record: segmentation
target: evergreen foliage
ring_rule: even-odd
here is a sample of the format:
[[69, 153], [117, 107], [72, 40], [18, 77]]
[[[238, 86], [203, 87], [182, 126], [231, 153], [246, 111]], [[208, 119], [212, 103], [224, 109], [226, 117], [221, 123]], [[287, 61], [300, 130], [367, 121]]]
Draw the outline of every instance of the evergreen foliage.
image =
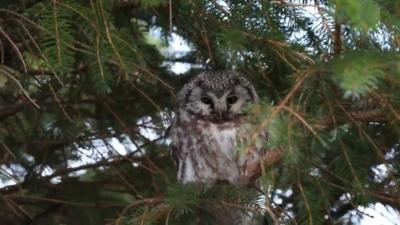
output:
[[[26, 0], [20, 1], [2, 0], [0, 7], [0, 224], [14, 225], [81, 224], [89, 225], [110, 224], [195, 224], [198, 218], [209, 219], [206, 209], [218, 206], [235, 208], [269, 224], [356, 224], [353, 214], [363, 215], [360, 206], [369, 207], [379, 203], [391, 208], [394, 220], [400, 219], [400, 187], [400, 2], [392, 0], [301, 0], [256, 1], [234, 0], [168, 0]], [[253, 81], [262, 100], [261, 105], [248, 108], [248, 113], [258, 126], [255, 132], [265, 129], [269, 132], [268, 142], [257, 139], [269, 149], [278, 149], [284, 154], [280, 161], [263, 167], [259, 187], [234, 187], [224, 184], [208, 187], [176, 184], [174, 167], [170, 155], [166, 133], [173, 117], [174, 93], [193, 75], [204, 69], [233, 69], [241, 70]], [[173, 33], [187, 41], [191, 50], [183, 53], [169, 54], [164, 51]], [[190, 64], [190, 69], [182, 74], [175, 74], [168, 65], [178, 62]]]

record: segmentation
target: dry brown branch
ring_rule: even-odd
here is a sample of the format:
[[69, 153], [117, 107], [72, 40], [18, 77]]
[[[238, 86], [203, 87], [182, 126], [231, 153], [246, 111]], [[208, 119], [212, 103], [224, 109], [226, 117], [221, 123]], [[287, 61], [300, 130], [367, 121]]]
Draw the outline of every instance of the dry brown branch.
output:
[[14, 160], [16, 160], [17, 159], [15, 155], [12, 151], [6, 144], [4, 141], [0, 140], [0, 143], [6, 151], [13, 159]]
[[202, 31], [200, 33], [203, 40], [207, 48], [209, 56], [210, 59], [212, 64], [215, 65], [215, 61], [213, 56], [213, 52], [212, 51], [210, 42], [208, 37], [207, 30], [204, 24], [204, 22], [202, 22], [202, 29], [201, 27]]
[[24, 216], [32, 220], [33, 218], [33, 216], [26, 210], [21, 206], [14, 202], [13, 200], [5, 198], [5, 201], [7, 201], [9, 205], [10, 206], [21, 212]]
[[51, 92], [55, 100], [55, 101], [63, 113], [66, 118], [69, 122], [74, 122], [72, 118], [69, 115], [62, 104], [61, 103], [61, 102], [56, 93], [52, 85], [49, 83], [48, 85]]
[[133, 202], [124, 208], [118, 218], [112, 223], [117, 225], [121, 224], [121, 220], [123, 219], [130, 209], [133, 209], [139, 207], [143, 205], [154, 205], [159, 204], [163, 202], [163, 197], [162, 195], [151, 198], [148, 198], [137, 200]]
[[352, 122], [350, 123], [361, 122], [382, 122], [387, 121], [387, 119], [383, 110], [373, 109], [374, 110], [356, 111], [345, 111], [346, 116], [342, 117], [335, 117], [327, 116], [324, 120], [323, 118], [321, 123], [317, 125], [317, 130], [321, 130], [328, 129], [332, 128], [335, 124], [337, 125]]
[[290, 91], [285, 97], [272, 111], [270, 115], [262, 121], [261, 121], [260, 125], [257, 126], [254, 131], [250, 138], [249, 142], [244, 152], [248, 152], [251, 147], [253, 146], [257, 139], [259, 134], [265, 129], [275, 116], [279, 115], [278, 114], [285, 105], [293, 96], [301, 86], [304, 81], [308, 76], [312, 75], [315, 71], [312, 69], [303, 72], [298, 75], [298, 78], [292, 89]]
[[263, 158], [262, 162], [255, 162], [248, 165], [247, 165], [246, 169], [248, 176], [250, 179], [250, 181], [253, 181], [262, 175], [262, 166], [270, 166], [278, 162], [283, 156], [283, 152], [279, 149], [273, 149], [268, 151], [267, 151]]
[[4, 76], [6, 76], [15, 82], [22, 92], [28, 101], [35, 107], [39, 109], [40, 109], [40, 106], [33, 100], [25, 89], [22, 85], [17, 78], [15, 78], [17, 71], [14, 70], [4, 65], [0, 65], [0, 71], [2, 71]]
[[17, 46], [8, 34], [3, 30], [1, 26], [0, 27], [0, 32], [9, 42], [16, 53], [23, 66], [25, 74], [27, 71], [27, 67], [22, 55], [22, 54]]
[[289, 1], [283, 0], [275, 0], [270, 2], [272, 3], [270, 4], [283, 5], [293, 7], [306, 7], [321, 8], [321, 10], [325, 10], [319, 5], [317, 4], [305, 4], [297, 3], [293, 3]]
[[14, 206], [16, 205], [11, 204], [11, 200], [4, 197], [1, 198], [3, 204], [1, 204], [5, 206], [5, 209], [9, 209], [7, 210], [12, 213], [18, 218], [24, 218], [24, 215]]
[[125, 206], [121, 204], [109, 203], [91, 203], [77, 202], [59, 199], [49, 198], [45, 197], [41, 197], [22, 195], [18, 195], [12, 194], [14, 195], [7, 195], [6, 198], [12, 199], [17, 202], [34, 203], [39, 202], [50, 203], [54, 203], [73, 206], [78, 207], [85, 207], [104, 208], [121, 208]]
[[232, 202], [221, 201], [221, 203], [223, 206], [227, 206], [228, 207], [240, 209], [253, 212], [256, 213], [263, 213], [263, 210], [261, 208], [246, 206], [240, 204], [230, 203]]
[[334, 54], [339, 56], [342, 50], [342, 43], [341, 32], [342, 34], [341, 24], [336, 20], [335, 19], [334, 34], [333, 38], [333, 42], [334, 48], [333, 46]]
[[[147, 159], [140, 157], [131, 155], [129, 156], [120, 156], [112, 158], [110, 158], [107, 160], [103, 160], [96, 163], [84, 165], [76, 167], [69, 168], [57, 171], [50, 175], [46, 176], [40, 178], [41, 181], [44, 182], [48, 181], [55, 177], [67, 175], [75, 172], [90, 169], [94, 169], [100, 167], [113, 166], [121, 163], [128, 162], [132, 163], [133, 162], [137, 162], [141, 164], [143, 164], [143, 162], [147, 161]], [[22, 191], [25, 186], [25, 183], [17, 183], [19, 184], [7, 186], [3, 188], [0, 189], [0, 194], [7, 195], [18, 191]], [[163, 159], [170, 156], [165, 156], [164, 158], [159, 160], [165, 160]]]
[[163, 202], [163, 197], [162, 195], [151, 198], [148, 198], [137, 200], [133, 202], [127, 206], [126, 206], [122, 212], [123, 215], [126, 214], [129, 209], [135, 208], [139, 207], [143, 205], [151, 205], [158, 204], [162, 202]]
[[273, 206], [271, 204], [271, 199], [268, 197], [266, 197], [265, 206], [266, 211], [268, 215], [269, 215], [272, 220], [274, 225], [280, 225], [279, 221], [279, 217], [278, 217], [276, 212], [274, 210]]
[[304, 200], [306, 208], [308, 213], [309, 223], [311, 225], [313, 225], [313, 219], [312, 212], [311, 208], [307, 199], [307, 196], [305, 195], [303, 186], [301, 182], [299, 180], [297, 183], [302, 197]]
[[15, 104], [13, 105], [0, 105], [0, 119], [3, 119], [10, 116], [14, 115], [19, 112], [23, 110], [24, 109], [24, 105], [22, 104]]

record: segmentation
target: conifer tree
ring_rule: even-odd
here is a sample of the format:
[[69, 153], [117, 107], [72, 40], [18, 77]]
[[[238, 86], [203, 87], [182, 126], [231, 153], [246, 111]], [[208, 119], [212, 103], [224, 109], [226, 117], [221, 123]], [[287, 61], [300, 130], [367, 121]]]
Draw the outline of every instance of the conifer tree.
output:
[[[369, 217], [362, 209], [380, 204], [386, 206], [393, 224], [398, 224], [400, 205], [400, 55], [400, 2], [392, 0], [189, 0], [1, 0], [0, 8], [0, 225], [34, 225], [61, 224], [88, 225], [111, 224], [194, 224], [199, 216], [207, 218], [204, 208], [213, 205], [236, 208], [256, 218], [265, 220], [265, 224], [358, 224], [356, 218]], [[249, 115], [269, 134], [267, 148], [281, 151], [279, 160], [264, 166], [260, 172], [260, 190], [255, 193], [247, 188], [222, 185], [212, 188], [176, 184], [175, 169], [169, 155], [169, 143], [166, 133], [172, 118], [176, 90], [201, 70], [233, 69], [241, 70], [253, 81], [262, 100], [261, 105], [249, 108]], [[172, 37], [180, 36], [190, 47], [190, 51], [172, 54], [166, 50]], [[190, 64], [190, 69], [182, 74], [175, 74], [170, 66], [178, 63]]]

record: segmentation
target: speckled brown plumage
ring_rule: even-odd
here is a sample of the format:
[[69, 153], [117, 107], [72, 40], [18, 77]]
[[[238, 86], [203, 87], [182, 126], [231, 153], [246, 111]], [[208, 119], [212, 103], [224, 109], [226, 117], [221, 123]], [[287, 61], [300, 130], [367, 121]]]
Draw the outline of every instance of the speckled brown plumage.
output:
[[[215, 71], [200, 73], [185, 85], [178, 94], [178, 107], [176, 113], [176, 118], [171, 127], [170, 134], [173, 155], [176, 164], [178, 181], [184, 184], [189, 183], [200, 183], [210, 187], [217, 182], [222, 181], [235, 185], [246, 185], [253, 181], [246, 170], [248, 165], [259, 162], [264, 154], [264, 142], [251, 143], [252, 148], [248, 148], [249, 140], [256, 125], [250, 123], [244, 110], [249, 105], [258, 103], [258, 96], [253, 86], [243, 75], [236, 71]], [[241, 224], [246, 219], [241, 216], [238, 210], [219, 209], [222, 217], [226, 217], [227, 221], [219, 218], [215, 221], [219, 225], [232, 224]], [[266, 134], [262, 132], [260, 140], [266, 140]]]
[[[199, 183], [212, 184], [218, 181], [227, 181], [232, 184], [245, 184], [248, 180], [245, 169], [246, 165], [261, 159], [263, 154], [263, 146], [256, 145], [245, 153], [239, 147], [245, 145], [254, 127], [247, 121], [244, 110], [249, 104], [257, 103], [258, 97], [253, 86], [243, 75], [236, 71], [215, 71], [201, 73], [184, 86], [178, 94], [178, 107], [175, 120], [172, 126], [170, 134], [172, 142], [172, 150], [178, 171], [177, 178], [181, 183]], [[212, 103], [206, 104], [201, 101], [204, 96], [211, 99]], [[229, 102], [228, 98], [234, 96], [235, 102]], [[218, 113], [226, 116], [217, 117]], [[216, 109], [223, 111], [219, 113]]]

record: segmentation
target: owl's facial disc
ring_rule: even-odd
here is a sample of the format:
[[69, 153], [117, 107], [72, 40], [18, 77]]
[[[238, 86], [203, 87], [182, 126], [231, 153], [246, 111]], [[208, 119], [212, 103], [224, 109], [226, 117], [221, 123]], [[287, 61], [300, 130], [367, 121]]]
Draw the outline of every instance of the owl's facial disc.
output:
[[200, 116], [201, 119], [208, 120], [215, 123], [219, 123], [228, 122], [238, 117], [243, 115], [243, 110], [246, 105], [251, 102], [251, 98], [248, 90], [241, 86], [242, 85], [237, 85], [221, 94], [216, 94], [210, 91], [204, 90], [200, 88], [195, 88], [192, 92], [187, 105], [190, 113]]

